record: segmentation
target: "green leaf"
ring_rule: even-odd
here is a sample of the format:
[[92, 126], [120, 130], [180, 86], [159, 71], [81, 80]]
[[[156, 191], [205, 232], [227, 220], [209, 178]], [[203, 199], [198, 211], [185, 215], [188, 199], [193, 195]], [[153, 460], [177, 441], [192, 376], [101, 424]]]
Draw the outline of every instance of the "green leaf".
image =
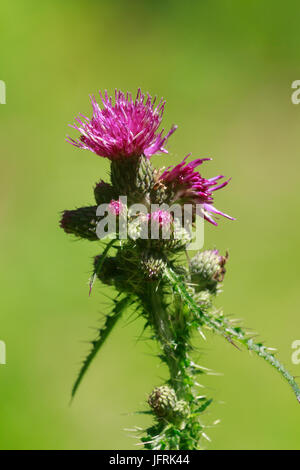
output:
[[130, 297], [126, 297], [119, 301], [115, 300], [114, 302], [115, 304], [112, 313], [106, 316], [105, 322], [103, 327], [99, 331], [97, 340], [91, 342], [92, 346], [91, 350], [87, 357], [84, 361], [81, 369], [73, 387], [72, 392], [72, 399], [73, 399], [80, 384], [92, 361], [98, 352], [120, 317], [130, 302], [131, 301]]
[[214, 400], [210, 399], [208, 400], [207, 400], [197, 409], [196, 409], [195, 413], [198, 414], [203, 413], [206, 409], [212, 402]]

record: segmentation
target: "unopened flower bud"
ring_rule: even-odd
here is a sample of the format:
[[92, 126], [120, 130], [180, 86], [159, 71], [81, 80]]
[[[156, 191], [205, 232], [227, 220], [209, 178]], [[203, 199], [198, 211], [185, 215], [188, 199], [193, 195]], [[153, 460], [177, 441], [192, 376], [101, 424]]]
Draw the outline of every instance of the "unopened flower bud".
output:
[[191, 277], [192, 283], [196, 284], [195, 290], [198, 292], [207, 289], [211, 292], [215, 293], [217, 289], [218, 283], [222, 282], [226, 271], [225, 266], [226, 262], [228, 258], [228, 252], [225, 256], [221, 256], [217, 250], [207, 250], [202, 252], [197, 253], [190, 261], [190, 267]]
[[158, 280], [161, 276], [166, 264], [165, 263], [164, 259], [161, 258], [161, 257], [151, 253], [147, 252], [146, 252], [142, 254], [141, 265], [141, 269], [144, 275], [145, 279], [150, 280]]
[[94, 189], [94, 193], [95, 199], [98, 205], [108, 203], [113, 199], [117, 198], [117, 196], [113, 188], [110, 184], [104, 182], [104, 181], [100, 180], [100, 182], [96, 184], [95, 188]]
[[193, 295], [193, 297], [195, 301], [200, 307], [207, 308], [211, 306], [212, 298], [212, 293], [208, 290], [203, 290]]
[[174, 410], [174, 415], [175, 415], [177, 420], [182, 420], [185, 418], [187, 418], [190, 413], [190, 411], [189, 406], [187, 402], [183, 400], [179, 400], [181, 401], [178, 401], [176, 406]]
[[153, 184], [153, 169], [150, 161], [143, 155], [137, 157], [133, 157], [129, 159], [112, 161], [111, 166], [111, 179], [114, 190], [120, 195], [126, 195], [130, 204], [145, 200], [145, 196], [150, 190]]
[[62, 217], [60, 221], [60, 226], [66, 233], [73, 234], [78, 237], [88, 239], [91, 241], [98, 240], [96, 229], [99, 219], [96, 215], [97, 206], [92, 206], [88, 207], [84, 207], [74, 210], [68, 210], [64, 211]]
[[177, 246], [182, 247], [186, 247], [186, 245], [190, 244], [192, 240], [192, 233], [183, 226], [180, 220], [176, 219], [174, 221], [174, 239], [176, 242]]
[[167, 386], [162, 386], [154, 389], [150, 395], [148, 401], [149, 405], [153, 410], [157, 417], [169, 419], [173, 417], [174, 411], [176, 407], [177, 401], [176, 395], [175, 391], [171, 388]]

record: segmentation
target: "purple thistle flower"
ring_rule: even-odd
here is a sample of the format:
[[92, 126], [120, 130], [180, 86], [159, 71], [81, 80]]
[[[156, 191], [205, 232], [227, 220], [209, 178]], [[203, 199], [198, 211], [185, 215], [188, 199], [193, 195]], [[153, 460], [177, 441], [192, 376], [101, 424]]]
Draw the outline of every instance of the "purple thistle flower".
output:
[[201, 204], [203, 209], [203, 215], [205, 219], [214, 225], [218, 225], [212, 216], [217, 215], [221, 215], [229, 219], [234, 220], [234, 218], [216, 209], [213, 205], [213, 192], [224, 187], [229, 183], [230, 179], [226, 180], [219, 184], [216, 183], [225, 176], [219, 175], [209, 179], [203, 178], [198, 171], [194, 169], [205, 161], [212, 160], [209, 158], [197, 159], [187, 164], [186, 159], [191, 155], [189, 154], [184, 158], [182, 162], [175, 166], [167, 168], [161, 175], [159, 179], [162, 184], [171, 190], [174, 195], [173, 198], [173, 202], [179, 202], [197, 204]]
[[148, 218], [150, 222], [151, 220], [155, 222], [161, 226], [169, 226], [170, 224], [173, 220], [172, 215], [167, 211], [159, 209], [160, 210], [155, 211], [150, 214], [148, 214]]
[[158, 132], [164, 111], [165, 103], [162, 99], [155, 105], [156, 97], [153, 101], [148, 93], [146, 97], [139, 88], [137, 94], [135, 101], [129, 92], [125, 96], [123, 92], [115, 90], [115, 104], [112, 103], [112, 98], [108, 96], [107, 91], [105, 91], [105, 97], [99, 92], [104, 107], [101, 109], [94, 96], [91, 98], [93, 109], [93, 117], [90, 119], [82, 115], [76, 119], [77, 123], [71, 126], [79, 131], [81, 135], [79, 140], [74, 140], [68, 136], [67, 141], [77, 147], [90, 150], [100, 156], [114, 160], [125, 159], [130, 157], [144, 155], [149, 158], [154, 154], [159, 153], [168, 153], [164, 146], [167, 140], [173, 133], [178, 126], [173, 126], [167, 134], [163, 137], [163, 130]]
[[113, 215], [118, 216], [123, 212], [124, 208], [124, 206], [120, 200], [111, 200], [108, 206], [108, 211]]

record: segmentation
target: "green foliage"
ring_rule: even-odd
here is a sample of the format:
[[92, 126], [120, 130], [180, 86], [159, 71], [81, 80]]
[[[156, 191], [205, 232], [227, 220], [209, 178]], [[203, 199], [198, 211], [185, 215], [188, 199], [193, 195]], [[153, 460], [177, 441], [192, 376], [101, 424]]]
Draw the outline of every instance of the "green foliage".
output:
[[[198, 397], [197, 390], [199, 377], [208, 371], [193, 361], [192, 332], [197, 329], [204, 335], [204, 330], [208, 330], [223, 336], [228, 342], [237, 347], [240, 345], [255, 353], [273, 366], [290, 385], [300, 402], [300, 389], [292, 376], [269, 350], [260, 343], [255, 343], [252, 336], [241, 328], [233, 325], [222, 313], [213, 308], [214, 297], [220, 292], [220, 284], [223, 280], [228, 256], [220, 256], [217, 250], [197, 253], [188, 264], [183, 262], [188, 238], [178, 241], [175, 236], [175, 221], [171, 227], [171, 237], [165, 240], [159, 231], [159, 239], [129, 238], [116, 244], [116, 240], [108, 241], [102, 254], [96, 257], [90, 288], [96, 278], [108, 285], [112, 285], [118, 293], [112, 312], [106, 317], [104, 325], [99, 331], [98, 338], [92, 342], [92, 348], [81, 369], [72, 391], [73, 398], [92, 361], [122, 314], [129, 305], [134, 305], [137, 311], [145, 320], [145, 328], [151, 329], [153, 339], [157, 341], [160, 347], [159, 358], [168, 367], [169, 377], [166, 383], [154, 389], [150, 394], [148, 401], [154, 422], [146, 431], [142, 441], [146, 449], [175, 450], [190, 450], [203, 448], [203, 439], [208, 439], [202, 417], [213, 401], [205, 396]], [[135, 158], [134, 163], [125, 161], [113, 161], [111, 166], [112, 188], [101, 184], [98, 188], [97, 197], [99, 201], [101, 191], [114, 193], [126, 192], [132, 202], [143, 202], [148, 206], [154, 200], [160, 202], [160, 192], [155, 180], [155, 173], [146, 157]], [[109, 258], [108, 253], [110, 248], [114, 248], [114, 256]], [[85, 221], [84, 227], [90, 228], [90, 223]], [[76, 211], [76, 231], [80, 233], [77, 222]], [[162, 191], [162, 199], [167, 196]], [[137, 215], [129, 224], [136, 221]], [[146, 217], [146, 224], [150, 220]]]
[[119, 300], [118, 299], [114, 300], [114, 307], [111, 313], [106, 316], [104, 325], [99, 331], [97, 339], [91, 342], [91, 350], [88, 355], [84, 361], [81, 369], [73, 387], [72, 392], [72, 397], [73, 399], [79, 386], [93, 359], [99, 351], [115, 325], [130, 302], [129, 296]]
[[188, 292], [182, 280], [171, 268], [165, 268], [165, 275], [173, 285], [174, 289], [178, 292], [194, 314], [200, 326], [205, 326], [212, 330], [212, 331], [221, 335], [233, 345], [239, 344], [254, 352], [266, 361], [279, 372], [292, 388], [298, 401], [300, 402], [300, 389], [294, 378], [286, 369], [274, 355], [268, 352], [268, 348], [261, 343], [255, 343], [252, 337], [240, 327], [233, 326], [229, 319], [227, 319], [220, 313], [216, 315], [203, 310], [197, 305], [193, 298]]

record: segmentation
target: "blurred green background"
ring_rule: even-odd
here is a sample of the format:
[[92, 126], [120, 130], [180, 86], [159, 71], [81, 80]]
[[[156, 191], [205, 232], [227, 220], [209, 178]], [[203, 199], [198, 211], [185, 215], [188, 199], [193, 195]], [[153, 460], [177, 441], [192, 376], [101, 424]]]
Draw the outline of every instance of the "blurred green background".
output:
[[[102, 312], [108, 309], [107, 301], [98, 285], [89, 299], [87, 286], [93, 256], [98, 253], [97, 243], [74, 241], [58, 228], [59, 211], [91, 203], [93, 184], [108, 173], [108, 161], [64, 143], [68, 128], [78, 113], [91, 114], [88, 94], [107, 88], [112, 93], [115, 87], [135, 92], [138, 87], [167, 99], [164, 127], [176, 123], [180, 127], [169, 142], [170, 157], [156, 156], [153, 163], [161, 166], [178, 162], [190, 151], [195, 157], [212, 155], [214, 160], [202, 168], [206, 177], [221, 173], [233, 177], [229, 187], [216, 194], [216, 207], [237, 217], [237, 222], [222, 220], [218, 228], [206, 226], [205, 247], [231, 251], [223, 295], [218, 300], [226, 312], [244, 319], [244, 324], [257, 330], [270, 346], [278, 346], [282, 360], [295, 375], [300, 375], [300, 367], [291, 363], [291, 343], [300, 337], [299, 298], [299, 149], [300, 107], [291, 103], [291, 82], [300, 78], [298, 2], [224, 1], [198, 2], [166, 1], [17, 1], [1, 2], [0, 31], [1, 48], [0, 77], [7, 85], [7, 105], [0, 105], [1, 165], [1, 263], [0, 267], [1, 293], [0, 339], [7, 344], [7, 365], [0, 365], [0, 449], [135, 449], [137, 440], [126, 428], [149, 425], [148, 417], [132, 414], [144, 408], [147, 395], [166, 373], [154, 355], [155, 347], [149, 341], [138, 341], [144, 322], [131, 323], [124, 317], [89, 370], [73, 404], [69, 406], [71, 386], [88, 347], [86, 340], [93, 339]], [[299, 449], [299, 407], [291, 390], [266, 363], [223, 342], [222, 338], [209, 336], [207, 342], [195, 341], [202, 353], [201, 363], [225, 375], [204, 378], [205, 392], [214, 398], [214, 404], [203, 420], [209, 423], [220, 417], [221, 424], [207, 431], [213, 442], [206, 445], [210, 449]]]

